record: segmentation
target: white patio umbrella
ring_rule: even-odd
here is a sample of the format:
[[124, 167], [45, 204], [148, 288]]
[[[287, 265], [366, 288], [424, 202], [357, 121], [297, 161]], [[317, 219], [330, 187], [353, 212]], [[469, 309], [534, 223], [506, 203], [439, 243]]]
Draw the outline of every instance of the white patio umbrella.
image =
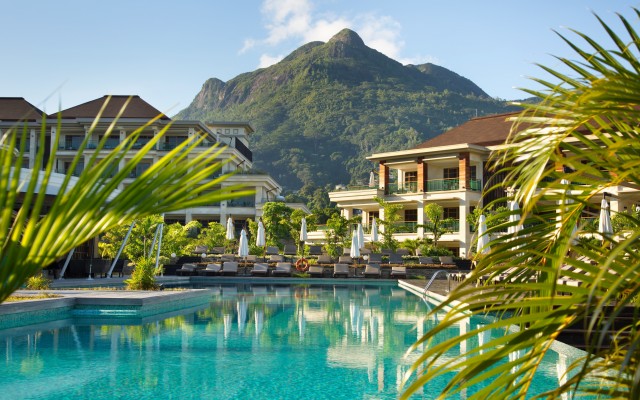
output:
[[364, 240], [364, 231], [361, 223], [358, 223], [357, 230], [358, 237], [358, 241], [359, 249], [363, 249], [365, 247]]
[[375, 183], [375, 174], [373, 170], [370, 173], [369, 179], [369, 183], [368, 186], [372, 188], [376, 186]]
[[255, 326], [255, 333], [256, 337], [259, 336], [263, 329], [264, 321], [264, 311], [260, 310], [255, 310], [254, 312]]
[[242, 229], [239, 242], [238, 255], [238, 256], [242, 258], [247, 257], [249, 253], [248, 240], [247, 235], [245, 229]]
[[241, 300], [237, 302], [237, 310], [238, 326], [238, 330], [241, 335], [245, 329], [245, 325], [247, 316], [247, 310], [248, 306], [245, 299], [243, 297]]
[[490, 248], [488, 245], [489, 241], [489, 237], [486, 232], [487, 230], [486, 224], [486, 220], [484, 215], [480, 215], [478, 223], [478, 227], [477, 234], [478, 232], [477, 251], [478, 254], [485, 254], [489, 252]]
[[598, 232], [603, 236], [603, 240], [607, 236], [612, 234], [613, 232], [612, 224], [610, 215], [609, 210], [609, 206], [607, 201], [604, 197], [601, 202], [601, 207], [599, 219]]
[[522, 225], [519, 224], [519, 213], [517, 213], [519, 207], [517, 201], [509, 201], [509, 209], [512, 213], [509, 217], [510, 226], [508, 228], [508, 233], [514, 235], [515, 235], [522, 229]]
[[258, 221], [258, 228], [256, 238], [256, 246], [261, 247], [265, 246], [266, 244], [266, 240], [265, 229], [263, 224], [262, 221]]
[[350, 256], [353, 258], [359, 258], [360, 256], [360, 249], [357, 231], [353, 231], [352, 239], [350, 251]]
[[226, 238], [227, 240], [231, 240], [235, 239], [234, 225], [232, 220], [230, 216], [227, 220], [226, 231]]
[[378, 240], [378, 229], [377, 225], [376, 220], [374, 217], [372, 222], [371, 229], [371, 241], [373, 242], [377, 242]]
[[301, 223], [300, 238], [299, 236], [300, 241], [305, 242], [307, 239], [307, 224], [306, 219], [307, 218], [303, 217]]

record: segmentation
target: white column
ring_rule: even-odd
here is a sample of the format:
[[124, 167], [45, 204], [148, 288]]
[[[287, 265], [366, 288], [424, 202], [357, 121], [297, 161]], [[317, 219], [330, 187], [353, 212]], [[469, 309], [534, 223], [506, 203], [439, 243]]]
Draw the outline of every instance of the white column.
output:
[[[126, 138], [126, 130], [122, 129], [120, 129], [119, 134], [119, 142], [122, 143]], [[125, 163], [125, 159], [121, 159], [119, 163], [118, 168], [120, 170], [124, 169]]]
[[58, 135], [56, 127], [51, 127], [50, 144], [50, 150], [51, 154], [54, 150], [57, 150], [57, 146], [55, 143]]
[[33, 168], [35, 164], [35, 159], [37, 150], [37, 146], [38, 142], [35, 129], [31, 129], [30, 131], [29, 142], [30, 147], [29, 158], [29, 168], [33, 169]]
[[[423, 225], [425, 221], [424, 214], [424, 200], [419, 200], [417, 203], [417, 224], [419, 225]], [[420, 226], [417, 229], [417, 237], [420, 238], [424, 238], [424, 228]]]
[[347, 219], [349, 219], [353, 217], [353, 209], [351, 208], [343, 208], [342, 211], [342, 216]]
[[464, 198], [460, 199], [459, 208], [459, 230], [458, 234], [460, 242], [460, 257], [465, 258], [469, 253], [471, 242], [471, 234], [466, 220], [468, 213], [469, 202], [466, 199], [468, 195], [464, 194]]

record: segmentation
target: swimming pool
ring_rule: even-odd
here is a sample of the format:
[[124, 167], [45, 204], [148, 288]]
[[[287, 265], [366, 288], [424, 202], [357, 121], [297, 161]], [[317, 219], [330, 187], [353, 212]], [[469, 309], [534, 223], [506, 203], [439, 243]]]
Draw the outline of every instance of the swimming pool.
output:
[[[334, 399], [397, 399], [401, 377], [419, 353], [404, 357], [405, 351], [416, 339], [437, 322], [438, 317], [425, 318], [427, 307], [420, 298], [391, 283], [376, 282], [371, 284], [273, 285], [239, 283], [214, 286], [209, 304], [169, 317], [159, 317], [141, 324], [130, 324], [128, 320], [113, 318], [99, 322], [90, 318], [76, 318], [53, 322], [35, 329], [28, 327], [0, 332], [4, 362], [0, 368], [0, 398], [59, 399], [89, 398], [94, 399]], [[563, 356], [551, 355], [532, 388], [537, 394], [558, 384], [558, 367], [569, 363]], [[445, 381], [432, 380], [415, 398], [435, 398]], [[481, 319], [470, 319], [446, 334], [457, 335], [487, 321]], [[473, 346], [489, 337], [478, 337], [463, 345]], [[459, 349], [449, 356], [459, 356]]]

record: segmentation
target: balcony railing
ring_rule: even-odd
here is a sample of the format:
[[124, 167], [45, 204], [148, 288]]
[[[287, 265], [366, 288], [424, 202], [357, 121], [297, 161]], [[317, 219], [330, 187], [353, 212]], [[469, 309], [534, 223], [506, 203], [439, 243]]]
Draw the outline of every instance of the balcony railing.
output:
[[415, 221], [399, 221], [394, 223], [394, 228], [396, 229], [396, 233], [417, 233], [417, 222]]
[[367, 190], [371, 190], [378, 189], [378, 186], [371, 187], [367, 185], [348, 185], [346, 186], [340, 186], [336, 187], [334, 191], [348, 191]]
[[402, 184], [388, 184], [389, 194], [417, 193], [418, 191], [418, 186], [417, 182], [406, 182]]
[[248, 161], [252, 162], [252, 152], [240, 141], [236, 139], [235, 142], [235, 147]]
[[233, 199], [235, 200], [228, 200], [227, 202], [227, 206], [230, 207], [255, 207], [255, 200], [254, 200], [253, 200]]
[[445, 223], [443, 223], [443, 227], [446, 228], [447, 231], [454, 233], [459, 232], [460, 226], [460, 221], [458, 220], [454, 220], [452, 221], [448, 221]]
[[427, 180], [427, 192], [447, 191], [454, 190], [459, 190], [459, 179], [447, 179]]
[[482, 181], [478, 179], [470, 179], [470, 189], [474, 191], [481, 191], [482, 189]]

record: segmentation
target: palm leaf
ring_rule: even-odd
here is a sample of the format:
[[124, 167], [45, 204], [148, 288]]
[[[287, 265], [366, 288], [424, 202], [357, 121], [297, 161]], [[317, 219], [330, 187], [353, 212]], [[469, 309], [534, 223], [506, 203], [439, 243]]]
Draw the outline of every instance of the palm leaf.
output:
[[[3, 284], [0, 290], [0, 302], [21, 286], [26, 279], [79, 245], [120, 224], [146, 216], [206, 205], [221, 200], [244, 196], [254, 193], [238, 185], [218, 187], [231, 173], [212, 180], [207, 179], [222, 167], [223, 162], [215, 161], [225, 148], [216, 146], [195, 151], [204, 138], [202, 134], [191, 137], [166, 154], [121, 191], [117, 189], [149, 151], [150, 152], [171, 126], [167, 126], [139, 150], [134, 151], [133, 146], [142, 131], [154, 123], [154, 119], [135, 130], [112, 151], [105, 152], [104, 147], [117, 122], [117, 117], [107, 129], [102, 139], [93, 151], [87, 150], [90, 134], [85, 138], [67, 173], [60, 182], [59, 193], [51, 203], [48, 212], [43, 213], [48, 185], [54, 178], [54, 162], [61, 125], [59, 120], [48, 163], [44, 164], [44, 145], [46, 128], [43, 124], [39, 139], [40, 144], [35, 165], [29, 176], [21, 178], [21, 166], [25, 145], [26, 130], [17, 127], [4, 134], [3, 143], [12, 150], [20, 140], [20, 154], [16, 157], [12, 151], [0, 151], [0, 185], [9, 189], [0, 193], [0, 280]], [[88, 153], [89, 162], [77, 178], [72, 176], [73, 170]], [[96, 129], [100, 118], [99, 114], [90, 128], [89, 133]], [[124, 166], [114, 173], [117, 165]]]

